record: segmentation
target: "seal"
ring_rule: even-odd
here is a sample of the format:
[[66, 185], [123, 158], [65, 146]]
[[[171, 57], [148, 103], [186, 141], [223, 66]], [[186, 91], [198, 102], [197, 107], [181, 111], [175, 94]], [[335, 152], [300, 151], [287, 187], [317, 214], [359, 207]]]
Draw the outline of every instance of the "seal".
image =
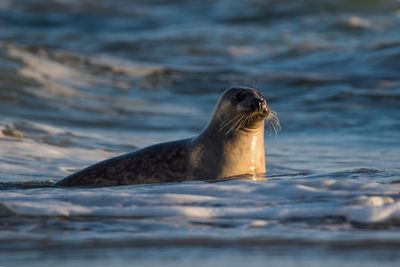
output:
[[222, 178], [226, 178], [243, 175], [253, 175], [265, 173], [264, 131], [266, 120], [270, 130], [279, 130], [279, 120], [276, 113], [269, 107], [263, 95], [257, 90], [253, 88], [235, 86], [226, 90], [219, 99], [211, 119], [203, 131], [196, 137], [153, 145], [142, 149], [97, 163], [73, 174], [59, 181], [55, 186], [64, 187], [93, 187], [156, 183], [164, 183], [191, 180], [212, 180]]

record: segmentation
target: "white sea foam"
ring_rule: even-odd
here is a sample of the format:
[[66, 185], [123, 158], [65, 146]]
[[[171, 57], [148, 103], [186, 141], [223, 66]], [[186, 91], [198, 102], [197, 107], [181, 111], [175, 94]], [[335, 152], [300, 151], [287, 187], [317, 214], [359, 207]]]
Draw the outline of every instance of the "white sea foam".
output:
[[[26, 180], [35, 175], [44, 179], [52, 179], [64, 176], [68, 174], [78, 166], [83, 167], [98, 161], [117, 155], [118, 153], [106, 151], [99, 149], [90, 149], [79, 147], [68, 147], [56, 146], [49, 144], [38, 142], [36, 140], [27, 138], [22, 139], [8, 138], [0, 137], [0, 154], [4, 156], [0, 161], [0, 167], [3, 177], [2, 181], [20, 181], [19, 174]], [[38, 159], [49, 164], [37, 164]], [[51, 174], [51, 176], [43, 176], [43, 173]]]
[[38, 189], [15, 192], [5, 192], [0, 195], [0, 202], [16, 215], [26, 215], [38, 217], [45, 216], [65, 216], [73, 218], [75, 216], [100, 216], [104, 218], [115, 217], [178, 217], [185, 220], [207, 219], [212, 221], [222, 219], [254, 221], [288, 220], [293, 219], [301, 220], [316, 219], [323, 219], [329, 217], [341, 217], [353, 222], [366, 223], [382, 223], [400, 219], [400, 201], [396, 198], [400, 191], [400, 185], [395, 184], [363, 183], [359, 181], [342, 181], [330, 179], [326, 180], [300, 180], [255, 182], [244, 180], [213, 183], [193, 182], [178, 184], [88, 189]]
[[134, 62], [125, 60], [121, 58], [117, 58], [104, 55], [99, 56], [90, 58], [90, 64], [111, 68], [115, 72], [119, 73], [123, 73], [135, 77], [142, 77], [153, 74], [162, 73], [166, 68], [161, 65], [155, 64], [143, 63], [139, 63], [135, 64]]
[[44, 52], [36, 54], [20, 48], [12, 46], [8, 46], [8, 52], [11, 57], [21, 60], [24, 64], [18, 71], [22, 76], [36, 81], [50, 91], [61, 96], [79, 96], [83, 94], [76, 88], [83, 87], [87, 87], [90, 85], [100, 81], [105, 82], [99, 77], [95, 77], [87, 72], [82, 71], [52, 59]]
[[[171, 103], [170, 99], [174, 95], [167, 91], [157, 92], [152, 96], [150, 91], [138, 91], [132, 94], [109, 94], [110, 88], [128, 89], [137, 88], [134, 83], [129, 83], [131, 79], [141, 79], [148, 75], [161, 73], [166, 67], [142, 63], [134, 63], [121, 59], [102, 55], [90, 57], [84, 57], [79, 55], [58, 53], [50, 54], [43, 50], [33, 52], [25, 48], [11, 45], [4, 45], [9, 56], [23, 62], [18, 70], [19, 75], [29, 80], [34, 81], [41, 86], [28, 86], [24, 89], [41, 100], [50, 99], [57, 107], [61, 105], [74, 111], [78, 110], [110, 116], [121, 114], [132, 114], [143, 113], [157, 115], [185, 115], [200, 116], [204, 114], [192, 106], [175, 103]], [[158, 101], [156, 110], [154, 106], [154, 98], [165, 98], [169, 101]], [[80, 102], [81, 98], [86, 100], [84, 106]], [[118, 79], [115, 78], [114, 74], [119, 74]], [[67, 101], [70, 97], [72, 101]]]

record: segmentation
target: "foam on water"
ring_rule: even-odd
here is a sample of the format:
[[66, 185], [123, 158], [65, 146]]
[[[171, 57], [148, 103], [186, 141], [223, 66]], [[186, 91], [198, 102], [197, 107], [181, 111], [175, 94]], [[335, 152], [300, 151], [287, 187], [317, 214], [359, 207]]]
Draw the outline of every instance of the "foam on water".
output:
[[253, 221], [262, 220], [269, 221], [274, 220], [283, 221], [295, 220], [323, 219], [335, 217], [344, 219], [345, 221], [369, 224], [378, 223], [389, 223], [400, 219], [399, 184], [366, 183], [354, 180], [347, 181], [330, 179], [295, 179], [287, 181], [279, 180], [272, 180], [264, 182], [254, 182], [247, 180], [224, 181], [217, 183], [209, 183], [201, 182], [164, 185], [67, 190], [63, 189], [38, 189], [10, 192], [1, 192], [0, 203], [5, 207], [15, 216], [46, 217], [57, 217], [61, 216], [72, 219], [76, 217], [96, 217], [100, 220], [113, 217], [130, 218], [137, 218], [178, 217], [182, 220], [188, 221], [198, 219], [216, 220], [220, 219], [245, 220]]

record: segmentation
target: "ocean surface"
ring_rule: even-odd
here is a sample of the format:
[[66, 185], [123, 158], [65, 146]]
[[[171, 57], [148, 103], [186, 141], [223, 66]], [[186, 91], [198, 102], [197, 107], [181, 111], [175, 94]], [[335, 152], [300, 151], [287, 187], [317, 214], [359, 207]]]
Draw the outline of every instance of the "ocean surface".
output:
[[[144, 1], [112, 0], [0, 0], [0, 266], [283, 266], [400, 266], [400, 2], [371, 0], [282, 1], [264, 0], [240, 1], [219, 0], [191, 1], [169, 0]], [[257, 87], [266, 97], [269, 104], [279, 114], [282, 130], [277, 135], [266, 133], [267, 175], [258, 179], [237, 179], [213, 182], [187, 182], [172, 184], [70, 189], [52, 188], [52, 183], [92, 163], [155, 143], [195, 136], [205, 126], [221, 93], [233, 84]]]

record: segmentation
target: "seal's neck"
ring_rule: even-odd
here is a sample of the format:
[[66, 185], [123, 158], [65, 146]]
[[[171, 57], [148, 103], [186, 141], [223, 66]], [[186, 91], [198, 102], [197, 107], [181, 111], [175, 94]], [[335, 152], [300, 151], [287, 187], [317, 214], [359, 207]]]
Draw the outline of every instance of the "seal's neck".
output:
[[254, 175], [258, 173], [265, 173], [264, 133], [264, 121], [255, 122], [251, 125], [229, 133], [221, 132], [211, 121], [204, 131], [197, 137], [192, 140], [191, 158], [194, 167], [193, 169], [195, 176], [205, 176], [203, 177], [196, 177], [202, 179], [211, 179], [222, 178], [247, 174]]

